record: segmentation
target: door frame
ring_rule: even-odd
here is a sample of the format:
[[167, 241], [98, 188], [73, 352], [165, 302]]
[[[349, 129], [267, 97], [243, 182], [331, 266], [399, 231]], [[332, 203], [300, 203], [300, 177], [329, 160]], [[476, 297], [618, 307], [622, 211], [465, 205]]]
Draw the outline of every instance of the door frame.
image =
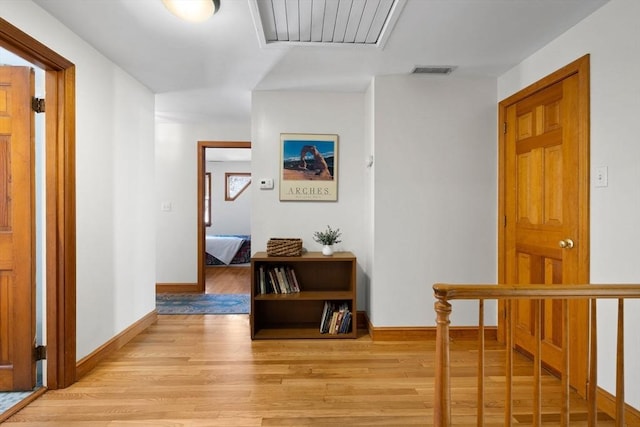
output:
[[0, 17], [0, 46], [39, 67], [45, 71], [46, 103], [45, 129], [46, 141], [46, 237], [46, 273], [47, 385], [48, 389], [66, 388], [76, 381], [76, 252], [75, 233], [76, 227], [75, 196], [75, 65]]
[[[499, 129], [506, 125], [506, 113], [507, 107], [519, 101], [572, 75], [577, 75], [578, 79], [579, 95], [577, 116], [578, 124], [578, 180], [579, 184], [578, 197], [578, 229], [577, 240], [578, 244], [574, 250], [578, 250], [578, 269], [577, 274], [578, 284], [588, 284], [590, 280], [590, 208], [589, 204], [590, 184], [590, 55], [587, 54], [505, 99], [499, 103], [498, 120]], [[502, 284], [506, 283], [506, 259], [507, 253], [506, 230], [506, 190], [505, 186], [506, 142], [505, 132], [500, 130], [498, 144], [499, 165], [498, 194], [498, 283]], [[506, 314], [505, 303], [501, 301], [498, 305], [498, 338], [501, 342], [505, 342], [505, 326]]]
[[198, 141], [197, 156], [197, 234], [198, 238], [197, 253], [197, 261], [198, 267], [196, 292], [205, 293], [205, 258], [204, 254], [205, 248], [204, 204], [203, 206], [205, 190], [204, 176], [206, 171], [206, 148], [236, 148], [251, 149], [251, 141]]

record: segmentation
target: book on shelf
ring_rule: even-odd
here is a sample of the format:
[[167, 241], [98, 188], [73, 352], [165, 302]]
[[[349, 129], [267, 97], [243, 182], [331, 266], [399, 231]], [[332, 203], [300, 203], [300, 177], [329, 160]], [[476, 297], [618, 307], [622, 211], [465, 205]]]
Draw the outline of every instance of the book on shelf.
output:
[[258, 277], [257, 290], [259, 294], [283, 294], [296, 293], [300, 292], [300, 287], [294, 269], [289, 266], [266, 266], [260, 265], [258, 271]]
[[347, 302], [337, 303], [329, 301], [325, 301], [320, 322], [320, 332], [324, 334], [340, 334], [349, 333], [350, 326], [352, 315]]
[[264, 266], [260, 266], [259, 269], [259, 293], [262, 294], [266, 294], [267, 292], [265, 274]]

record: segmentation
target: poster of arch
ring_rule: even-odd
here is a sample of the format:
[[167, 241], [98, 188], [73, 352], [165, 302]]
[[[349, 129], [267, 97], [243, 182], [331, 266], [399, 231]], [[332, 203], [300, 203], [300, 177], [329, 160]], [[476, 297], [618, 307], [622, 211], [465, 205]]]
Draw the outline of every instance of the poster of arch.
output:
[[281, 139], [280, 201], [337, 201], [338, 177], [338, 135], [332, 134], [298, 134], [282, 133]]

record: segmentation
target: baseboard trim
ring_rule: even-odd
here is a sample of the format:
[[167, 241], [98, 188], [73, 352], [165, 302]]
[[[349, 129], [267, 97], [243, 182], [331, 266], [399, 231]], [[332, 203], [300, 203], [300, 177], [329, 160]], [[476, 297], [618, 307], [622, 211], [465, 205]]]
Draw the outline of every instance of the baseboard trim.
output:
[[[615, 396], [600, 387], [597, 387], [596, 394], [597, 405], [598, 409], [615, 419], [616, 413], [616, 405]], [[625, 425], [634, 426], [640, 425], [640, 411], [632, 406], [625, 404], [625, 411], [624, 415], [625, 419]]]
[[77, 362], [76, 373], [76, 381], [80, 379], [86, 375], [102, 361], [129, 342], [136, 336], [146, 329], [151, 325], [157, 321], [158, 317], [157, 311], [154, 310], [105, 343], [94, 351]]
[[156, 283], [156, 293], [200, 293], [201, 291], [199, 288], [197, 283]]
[[[363, 319], [361, 325], [367, 325], [370, 336], [373, 341], [405, 341], [436, 340], [436, 326], [415, 327], [376, 327], [372, 325], [365, 311], [362, 314]], [[451, 339], [460, 340], [476, 340], [478, 337], [478, 326], [469, 326], [467, 327], [449, 327], [449, 334]], [[497, 340], [497, 326], [485, 327], [484, 335], [486, 340]]]
[[[424, 340], [435, 341], [436, 337], [436, 327], [374, 327], [370, 325], [369, 332], [373, 341], [417, 341]], [[449, 327], [449, 333], [450, 339], [457, 340], [478, 340], [478, 327]], [[484, 335], [486, 340], [497, 340], [497, 327], [485, 327]]]

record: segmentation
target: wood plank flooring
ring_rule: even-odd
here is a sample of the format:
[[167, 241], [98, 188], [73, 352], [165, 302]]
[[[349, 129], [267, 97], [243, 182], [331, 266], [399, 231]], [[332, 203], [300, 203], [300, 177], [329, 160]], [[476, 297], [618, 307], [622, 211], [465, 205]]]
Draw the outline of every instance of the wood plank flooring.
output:
[[214, 293], [221, 294], [248, 294], [251, 292], [250, 285], [250, 266], [210, 266], [205, 268], [205, 293], [210, 294]]
[[[435, 342], [373, 342], [366, 333], [353, 340], [296, 340], [250, 341], [248, 315], [208, 315], [176, 316], [160, 316], [157, 322], [68, 389], [50, 391], [5, 422], [4, 427], [91, 426], [337, 426], [423, 426], [432, 424]], [[453, 418], [456, 425], [475, 425], [475, 365], [477, 358], [474, 342], [451, 342]], [[486, 426], [503, 426], [504, 354], [499, 343], [488, 342], [487, 358]], [[515, 425], [531, 424], [532, 384], [526, 376], [532, 372], [531, 363], [519, 355], [516, 359]], [[559, 382], [551, 377], [544, 377], [545, 425], [558, 425]], [[572, 397], [573, 409], [581, 418], [585, 411], [583, 402], [577, 397]], [[599, 426], [613, 425], [609, 420]]]

